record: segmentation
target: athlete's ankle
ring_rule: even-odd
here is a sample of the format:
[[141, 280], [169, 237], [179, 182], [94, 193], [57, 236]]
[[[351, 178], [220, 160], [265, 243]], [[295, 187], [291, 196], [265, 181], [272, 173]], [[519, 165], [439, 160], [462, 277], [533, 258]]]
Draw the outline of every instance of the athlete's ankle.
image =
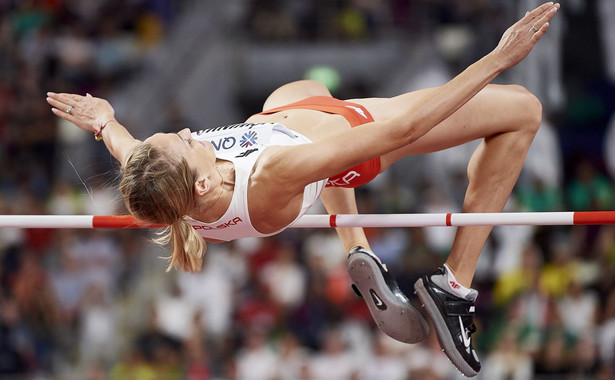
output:
[[466, 277], [454, 264], [452, 264], [448, 261], [447, 261], [443, 264], [446, 268], [448, 273], [449, 273], [455, 278], [456, 282], [463, 286], [467, 288], [471, 288], [472, 284], [472, 276], [471, 276], [466, 280], [467, 275]]
[[373, 254], [373, 252], [364, 244], [352, 244], [345, 247], [348, 254], [349, 255], [356, 250], [360, 250], [369, 252]]
[[451, 269], [449, 265], [445, 263], [443, 265], [445, 269], [446, 275], [446, 282], [447, 286], [446, 290], [451, 292], [453, 294], [458, 296], [462, 298], [466, 298], [472, 291], [471, 287], [467, 287], [458, 281], [453, 270]]

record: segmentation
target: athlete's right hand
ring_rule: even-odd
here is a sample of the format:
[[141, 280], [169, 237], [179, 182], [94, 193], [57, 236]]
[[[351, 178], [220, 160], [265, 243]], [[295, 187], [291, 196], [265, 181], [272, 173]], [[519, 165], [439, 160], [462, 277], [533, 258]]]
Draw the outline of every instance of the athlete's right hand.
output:
[[546, 32], [549, 27], [549, 22], [556, 13], [560, 7], [559, 3], [548, 2], [525, 14], [525, 16], [506, 30], [497, 46], [492, 53], [497, 55], [504, 69], [513, 67], [526, 57], [535, 45]]
[[46, 100], [53, 107], [52, 112], [57, 116], [74, 124], [84, 130], [95, 133], [100, 131], [101, 127], [110, 120], [114, 119], [114, 109], [105, 99], [92, 97], [89, 93], [85, 96], [74, 94], [48, 92]]

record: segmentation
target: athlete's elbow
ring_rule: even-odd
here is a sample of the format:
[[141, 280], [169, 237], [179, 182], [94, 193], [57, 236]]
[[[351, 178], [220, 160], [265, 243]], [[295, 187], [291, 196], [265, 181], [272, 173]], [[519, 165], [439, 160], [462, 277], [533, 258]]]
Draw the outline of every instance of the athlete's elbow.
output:
[[391, 135], [394, 141], [398, 141], [400, 146], [405, 146], [413, 143], [421, 136], [420, 129], [418, 123], [414, 120], [405, 120], [400, 122], [399, 133]]

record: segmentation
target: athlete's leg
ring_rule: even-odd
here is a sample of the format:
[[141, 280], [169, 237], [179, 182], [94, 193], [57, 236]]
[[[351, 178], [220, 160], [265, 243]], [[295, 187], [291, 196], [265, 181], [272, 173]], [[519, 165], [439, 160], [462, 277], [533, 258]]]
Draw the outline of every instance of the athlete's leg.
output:
[[[419, 311], [413, 307], [408, 298], [402, 292], [395, 280], [386, 267], [370, 250], [368, 241], [362, 228], [336, 228], [337, 232], [346, 250], [349, 254], [347, 266], [353, 287], [358, 294], [363, 297], [377, 326], [388, 336], [405, 343], [416, 343], [425, 339], [429, 331], [428, 324]], [[329, 214], [358, 214], [355, 195], [353, 188], [329, 187], [322, 192], [321, 198]]]
[[[326, 209], [329, 214], [358, 214], [354, 189], [350, 188], [333, 187], [329, 187], [324, 189], [321, 195], [321, 199]], [[345, 228], [335, 228], [346, 252], [350, 252], [351, 249], [357, 246], [362, 246], [369, 249], [369, 244], [365, 234], [362, 228], [358, 227], [352, 228], [349, 227]]]
[[[516, 86], [489, 85], [447, 119], [412, 144], [382, 157], [382, 170], [404, 156], [437, 151], [480, 138], [484, 139], [472, 156], [468, 165], [469, 184], [463, 206], [462, 212], [498, 212], [502, 210], [519, 176], [527, 152], [541, 121], [542, 109], [540, 102], [523, 87]], [[480, 253], [485, 242], [492, 228], [483, 226], [458, 228], [451, 252], [446, 263], [463, 286], [470, 287]], [[394, 116], [430, 89], [401, 95], [390, 99], [358, 99], [352, 100], [367, 107], [376, 120], [386, 119]]]
[[[500, 212], [504, 206], [521, 171], [526, 154], [541, 121], [542, 108], [537, 99], [520, 86], [499, 86], [489, 85], [447, 119], [410, 145], [382, 157], [382, 168], [386, 167], [403, 156], [429, 152], [446, 148], [479, 138], [485, 138], [473, 154], [468, 165], [469, 185], [465, 197], [462, 212]], [[492, 227], [459, 227], [446, 265], [432, 273], [417, 280], [414, 287], [434, 327], [442, 349], [459, 370], [466, 376], [474, 376], [480, 371], [481, 365], [469, 337], [477, 330], [473, 322], [474, 304], [478, 293], [470, 288], [476, 265], [484, 244]], [[421, 92], [403, 95], [387, 101], [375, 100], [366, 100], [364, 104], [376, 119], [389, 117], [397, 112], [398, 107], [402, 107], [420, 96]]]
[[268, 97], [264, 103], [263, 107], [263, 111], [282, 106], [313, 96], [331, 96], [331, 94], [325, 85], [319, 82], [311, 80], [301, 80], [289, 83], [282, 86], [273, 91]]

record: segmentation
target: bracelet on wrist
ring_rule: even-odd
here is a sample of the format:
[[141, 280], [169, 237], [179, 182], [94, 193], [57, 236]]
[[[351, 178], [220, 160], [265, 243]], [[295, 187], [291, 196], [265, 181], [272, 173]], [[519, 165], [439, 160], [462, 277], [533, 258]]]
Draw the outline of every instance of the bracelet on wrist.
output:
[[100, 128], [96, 133], [95, 131], [94, 136], [96, 141], [100, 141], [103, 140], [102, 132], [103, 130], [107, 125], [109, 123], [113, 121], [117, 121], [115, 119], [111, 119], [102, 124]]

